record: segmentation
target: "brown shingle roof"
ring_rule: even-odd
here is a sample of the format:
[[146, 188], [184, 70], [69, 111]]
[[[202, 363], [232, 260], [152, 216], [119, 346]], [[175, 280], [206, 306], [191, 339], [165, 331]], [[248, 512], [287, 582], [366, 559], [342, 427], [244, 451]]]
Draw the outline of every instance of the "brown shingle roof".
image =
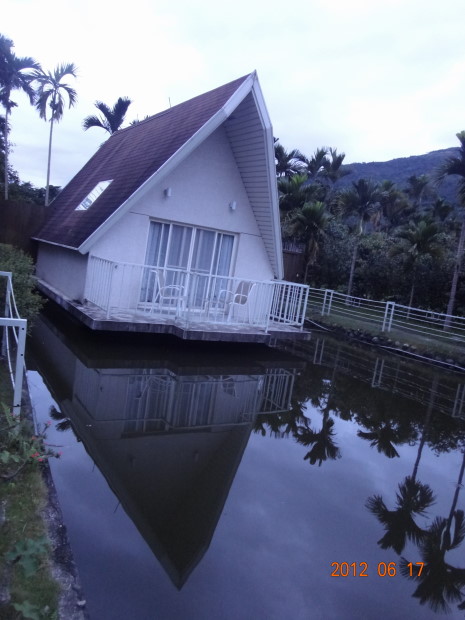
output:
[[[151, 176], [213, 116], [222, 108], [248, 76], [245, 76], [234, 81], [175, 106], [135, 125], [119, 131], [111, 136], [62, 191], [50, 207], [54, 211], [35, 239], [77, 249]], [[114, 180], [87, 211], [78, 211], [74, 210], [99, 182], [111, 179]]]

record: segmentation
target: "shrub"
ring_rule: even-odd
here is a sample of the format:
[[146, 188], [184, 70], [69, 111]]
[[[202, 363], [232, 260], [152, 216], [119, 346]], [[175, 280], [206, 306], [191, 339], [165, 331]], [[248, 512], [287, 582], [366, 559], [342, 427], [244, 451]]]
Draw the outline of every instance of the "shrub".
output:
[[[44, 302], [41, 296], [35, 290], [35, 284], [32, 276], [34, 268], [32, 258], [20, 250], [6, 244], [0, 244], [0, 271], [12, 272], [13, 285], [14, 293], [19, 314], [21, 318], [25, 318], [29, 321], [33, 320], [40, 311], [43, 306]], [[5, 304], [6, 278], [0, 278], [4, 282], [0, 282], [0, 311], [3, 315]]]

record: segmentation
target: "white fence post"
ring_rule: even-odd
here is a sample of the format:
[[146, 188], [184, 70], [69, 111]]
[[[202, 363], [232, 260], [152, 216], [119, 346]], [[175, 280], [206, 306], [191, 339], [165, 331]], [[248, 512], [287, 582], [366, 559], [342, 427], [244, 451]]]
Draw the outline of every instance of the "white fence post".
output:
[[324, 295], [323, 303], [322, 305], [321, 316], [328, 315], [330, 314], [334, 291], [329, 289], [326, 289]]
[[386, 302], [385, 314], [384, 315], [382, 329], [381, 331], [385, 331], [389, 332], [391, 331], [392, 323], [394, 315], [395, 307], [395, 302]]
[[25, 347], [27, 326], [27, 322], [24, 318], [18, 328], [18, 337], [16, 354], [15, 377], [13, 407], [13, 413], [19, 415], [21, 410], [22, 392], [23, 379], [25, 362]]
[[[0, 326], [4, 326], [4, 330], [2, 344], [2, 355], [6, 356], [14, 392], [13, 397], [13, 413], [18, 416], [21, 410], [22, 390], [25, 361], [25, 348], [27, 325], [27, 320], [19, 318], [14, 297], [12, 278], [12, 273], [0, 271], [0, 275], [7, 278], [5, 310], [5, 314], [4, 318], [0, 317]], [[18, 328], [18, 333], [14, 332], [16, 344], [16, 357], [14, 374], [11, 361], [8, 333], [8, 327], [12, 327], [13, 331]]]

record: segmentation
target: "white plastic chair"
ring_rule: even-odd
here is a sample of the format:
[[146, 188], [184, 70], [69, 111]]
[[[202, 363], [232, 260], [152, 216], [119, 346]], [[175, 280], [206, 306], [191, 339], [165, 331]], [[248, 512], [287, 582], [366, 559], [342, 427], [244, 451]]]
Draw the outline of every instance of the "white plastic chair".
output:
[[224, 302], [225, 314], [228, 322], [238, 321], [251, 323], [250, 308], [250, 301], [252, 292], [255, 286], [255, 282], [243, 281], [239, 281], [234, 292], [229, 290], [221, 290], [217, 299]]
[[157, 306], [161, 310], [165, 309], [169, 311], [174, 311], [177, 316], [185, 306], [185, 299], [184, 286], [180, 284], [166, 284], [166, 280], [164, 272], [160, 269], [154, 269], [150, 272], [154, 274], [155, 280], [155, 285], [154, 294], [152, 302], [154, 310]]

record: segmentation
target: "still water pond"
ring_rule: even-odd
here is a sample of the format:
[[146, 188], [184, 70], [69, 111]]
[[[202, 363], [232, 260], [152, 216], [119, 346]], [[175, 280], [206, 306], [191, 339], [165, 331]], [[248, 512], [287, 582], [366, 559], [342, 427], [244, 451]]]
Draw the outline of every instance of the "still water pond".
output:
[[175, 340], [125, 339], [92, 335], [57, 314], [45, 316], [36, 325], [30, 346], [31, 356], [28, 378], [36, 414], [42, 424], [51, 419], [50, 443], [62, 445], [63, 457], [50, 463], [92, 620], [227, 619], [439, 618], [463, 618], [465, 612], [457, 607], [465, 598], [465, 542], [463, 477], [465, 461], [465, 375], [381, 355], [378, 350], [331, 339], [315, 332], [309, 342], [290, 349], [186, 345]]

